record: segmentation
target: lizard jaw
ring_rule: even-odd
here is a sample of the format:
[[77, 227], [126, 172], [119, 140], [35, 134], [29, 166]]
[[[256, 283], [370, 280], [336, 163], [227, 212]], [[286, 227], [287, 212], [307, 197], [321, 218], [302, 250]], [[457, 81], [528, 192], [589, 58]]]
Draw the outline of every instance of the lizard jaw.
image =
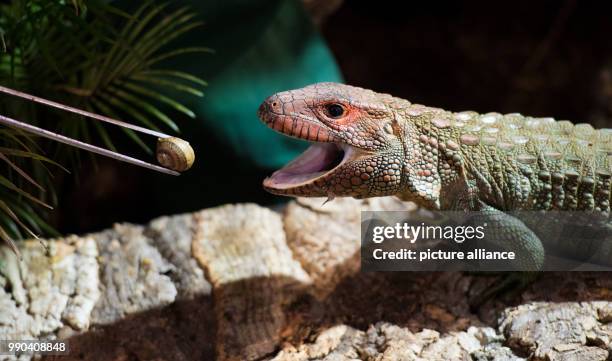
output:
[[314, 143], [302, 154], [285, 166], [264, 180], [263, 185], [266, 190], [272, 193], [282, 195], [325, 196], [329, 193], [323, 188], [326, 182], [324, 180], [330, 176], [345, 163], [355, 158], [357, 155], [356, 149], [352, 146], [341, 143]]

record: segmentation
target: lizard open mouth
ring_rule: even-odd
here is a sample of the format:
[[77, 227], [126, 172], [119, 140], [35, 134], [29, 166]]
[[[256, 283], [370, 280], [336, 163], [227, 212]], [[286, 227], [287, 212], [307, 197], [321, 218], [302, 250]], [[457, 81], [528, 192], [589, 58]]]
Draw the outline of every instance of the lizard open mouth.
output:
[[309, 183], [326, 174], [332, 172], [351, 157], [353, 147], [342, 144], [330, 143], [314, 143], [307, 150], [295, 159], [279, 170], [275, 172], [263, 182], [266, 188], [279, 190], [292, 188]]

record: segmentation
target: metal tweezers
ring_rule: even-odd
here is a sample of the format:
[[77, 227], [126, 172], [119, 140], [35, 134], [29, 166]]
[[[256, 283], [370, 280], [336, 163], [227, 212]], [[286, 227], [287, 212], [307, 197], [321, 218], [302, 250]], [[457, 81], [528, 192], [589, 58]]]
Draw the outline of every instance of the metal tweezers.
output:
[[[19, 129], [72, 146], [115, 159], [163, 173], [177, 176], [181, 174], [169, 169], [134, 158], [74, 139], [7, 117], [0, 115], [0, 124]], [[1, 92], [59, 109], [123, 127], [142, 133], [162, 138], [167, 138], [171, 136], [169, 135], [146, 128], [127, 123], [111, 118], [72, 107], [1, 86], [0, 91]]]

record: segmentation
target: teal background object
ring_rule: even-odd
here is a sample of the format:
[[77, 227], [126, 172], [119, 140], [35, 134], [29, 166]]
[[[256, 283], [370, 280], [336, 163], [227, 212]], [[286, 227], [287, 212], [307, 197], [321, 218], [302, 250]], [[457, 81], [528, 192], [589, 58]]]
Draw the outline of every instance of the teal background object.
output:
[[151, 214], [169, 214], [196, 210], [221, 204], [236, 202], [253, 202], [269, 205], [288, 201], [288, 198], [271, 195], [262, 189], [263, 179], [299, 155], [309, 144], [305, 141], [288, 138], [266, 127], [257, 117], [256, 112], [262, 101], [273, 93], [325, 81], [341, 81], [342, 77], [330, 50], [298, 0], [256, 0], [202, 1], [191, 0], [179, 2], [180, 6], [186, 4], [196, 11], [205, 25], [181, 37], [174, 47], [203, 46], [213, 49], [214, 53], [197, 53], [175, 58], [169, 67], [192, 73], [207, 81], [209, 85], [203, 89], [205, 96], [200, 98], [176, 93], [196, 115], [195, 120], [179, 113], [173, 116], [182, 131], [178, 136], [190, 142], [194, 149], [196, 158], [193, 168], [178, 177], [148, 174], [140, 193], [156, 195], [145, 200]]
[[[197, 44], [212, 48], [215, 53], [198, 56], [199, 61], [185, 63], [178, 66], [203, 78], [209, 83], [204, 98], [200, 98], [190, 105], [198, 117], [197, 121], [226, 147], [225, 151], [233, 151], [241, 159], [257, 167], [269, 169], [278, 168], [297, 156], [306, 146], [305, 142], [288, 138], [274, 132], [262, 124], [256, 117], [256, 111], [260, 103], [268, 96], [278, 91], [301, 87], [316, 82], [342, 80], [340, 72], [330, 51], [302, 7], [301, 2], [294, 0], [270, 1], [266, 0], [254, 1], [237, 0], [229, 1], [194, 1], [189, 3], [206, 23], [202, 28], [189, 34], [183, 41], [187, 44]], [[203, 148], [200, 152], [210, 152], [210, 149]]]

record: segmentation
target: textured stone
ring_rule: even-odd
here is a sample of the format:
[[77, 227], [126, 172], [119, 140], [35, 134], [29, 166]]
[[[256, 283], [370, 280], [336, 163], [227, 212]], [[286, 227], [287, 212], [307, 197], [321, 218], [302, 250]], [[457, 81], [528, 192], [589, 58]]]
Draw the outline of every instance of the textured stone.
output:
[[[510, 346], [528, 350], [536, 359], [557, 360], [607, 360], [609, 355], [608, 347], [612, 330], [604, 323], [600, 321], [601, 314], [610, 307], [610, 302], [588, 302], [544, 303], [536, 302], [507, 309], [502, 313], [500, 326]], [[598, 344], [602, 347], [592, 347]]]
[[[253, 204], [223, 206], [187, 215], [159, 218], [146, 226], [120, 225], [103, 232], [48, 241], [49, 255], [36, 240], [19, 243], [24, 259], [20, 262], [8, 248], [0, 246], [0, 339], [69, 338], [74, 351], [66, 360], [166, 359], [170, 360], [213, 359], [213, 343], [219, 360], [254, 360], [271, 358], [275, 360], [475, 360], [479, 361], [560, 360], [609, 360], [612, 336], [612, 302], [605, 301], [561, 302], [568, 299], [609, 299], [612, 281], [605, 273], [545, 274], [521, 296], [522, 304], [508, 309], [499, 299], [493, 308], [483, 307], [479, 319], [467, 309], [468, 287], [483, 282], [488, 288], [492, 279], [455, 273], [386, 275], [359, 273], [355, 256], [359, 249], [358, 232], [360, 210], [414, 209], [414, 205], [384, 198], [365, 201], [337, 200], [321, 206], [322, 199], [299, 200], [290, 204], [283, 215]], [[494, 326], [499, 317], [499, 331], [482, 323]], [[479, 287], [472, 287], [469, 292], [479, 292]], [[552, 302], [529, 302], [544, 299]]]
[[[409, 361], [442, 360], [469, 360], [471, 355], [477, 352], [484, 352], [484, 347], [474, 335], [467, 332], [457, 332], [441, 335], [436, 331], [425, 329], [419, 332], [414, 333], [405, 328], [387, 323], [379, 323], [370, 327], [366, 332], [357, 330], [349, 326], [343, 325], [335, 326], [322, 332], [313, 343], [301, 345], [296, 347], [290, 345], [286, 347], [274, 357], [271, 361], [324, 361], [347, 360], [369, 360], [392, 361], [405, 360]], [[511, 360], [521, 360], [519, 357]]]
[[144, 233], [144, 227], [129, 225], [115, 225], [114, 229], [94, 235], [99, 249], [100, 277], [103, 290], [103, 296], [96, 306], [92, 318], [94, 323], [99, 324], [110, 323], [121, 319], [129, 314], [170, 304], [175, 300], [178, 292], [172, 280], [167, 274], [173, 270], [173, 265], [166, 261], [151, 241]]
[[3, 288], [0, 301], [3, 305], [0, 309], [0, 339], [13, 339], [17, 338], [28, 339], [39, 338], [57, 331], [65, 324], [77, 330], [82, 330], [88, 328], [93, 307], [100, 297], [98, 278], [97, 250], [93, 238], [68, 237], [62, 240], [51, 240], [47, 242], [48, 254], [38, 241], [27, 241], [20, 245], [24, 260], [20, 261], [6, 248], [1, 249], [5, 265], [0, 269], [11, 291], [10, 295]]
[[283, 221], [289, 247], [313, 280], [314, 285], [321, 296], [330, 292], [338, 282], [348, 275], [353, 274], [359, 270], [360, 228], [361, 212], [367, 210], [388, 211], [392, 210], [413, 211], [417, 207], [412, 203], [402, 202], [393, 197], [383, 197], [364, 200], [359, 200], [348, 198], [340, 198], [326, 203], [324, 198], [300, 198], [296, 201], [290, 202], [285, 210]]
[[152, 239], [159, 251], [166, 260], [172, 264], [173, 268], [169, 275], [177, 287], [180, 298], [189, 298], [203, 294], [210, 294], [211, 290], [211, 284], [205, 279], [203, 270], [197, 263], [192, 253], [192, 244], [194, 220], [193, 214], [187, 214], [169, 217], [162, 217], [155, 220], [150, 223], [147, 233]]
[[[93, 326], [101, 326], [120, 321], [129, 315], [168, 305], [176, 300], [177, 288], [186, 296], [210, 294], [210, 286], [191, 254], [191, 230], [189, 226], [191, 215], [186, 216], [166, 217], [154, 221], [150, 227], [136, 226], [127, 224], [117, 225], [112, 229], [81, 237], [73, 236], [43, 242], [48, 246], [48, 254], [39, 241], [26, 241], [18, 244], [24, 261], [19, 261], [7, 247], [1, 247], [0, 286], [0, 339], [48, 339], [73, 337]], [[0, 360], [13, 360], [17, 358], [0, 356]], [[170, 276], [176, 275], [176, 285]], [[31, 359], [24, 355], [20, 359]]]
[[311, 279], [294, 258], [287, 244], [280, 215], [268, 209], [252, 204], [243, 205], [229, 205], [202, 211], [194, 215], [197, 223], [194, 227], [193, 252], [200, 265], [206, 270], [207, 275], [215, 290], [214, 294], [219, 331], [217, 335], [217, 352], [220, 360], [254, 360], [275, 351], [283, 329], [289, 327], [285, 312], [285, 307], [295, 301], [311, 283]]

